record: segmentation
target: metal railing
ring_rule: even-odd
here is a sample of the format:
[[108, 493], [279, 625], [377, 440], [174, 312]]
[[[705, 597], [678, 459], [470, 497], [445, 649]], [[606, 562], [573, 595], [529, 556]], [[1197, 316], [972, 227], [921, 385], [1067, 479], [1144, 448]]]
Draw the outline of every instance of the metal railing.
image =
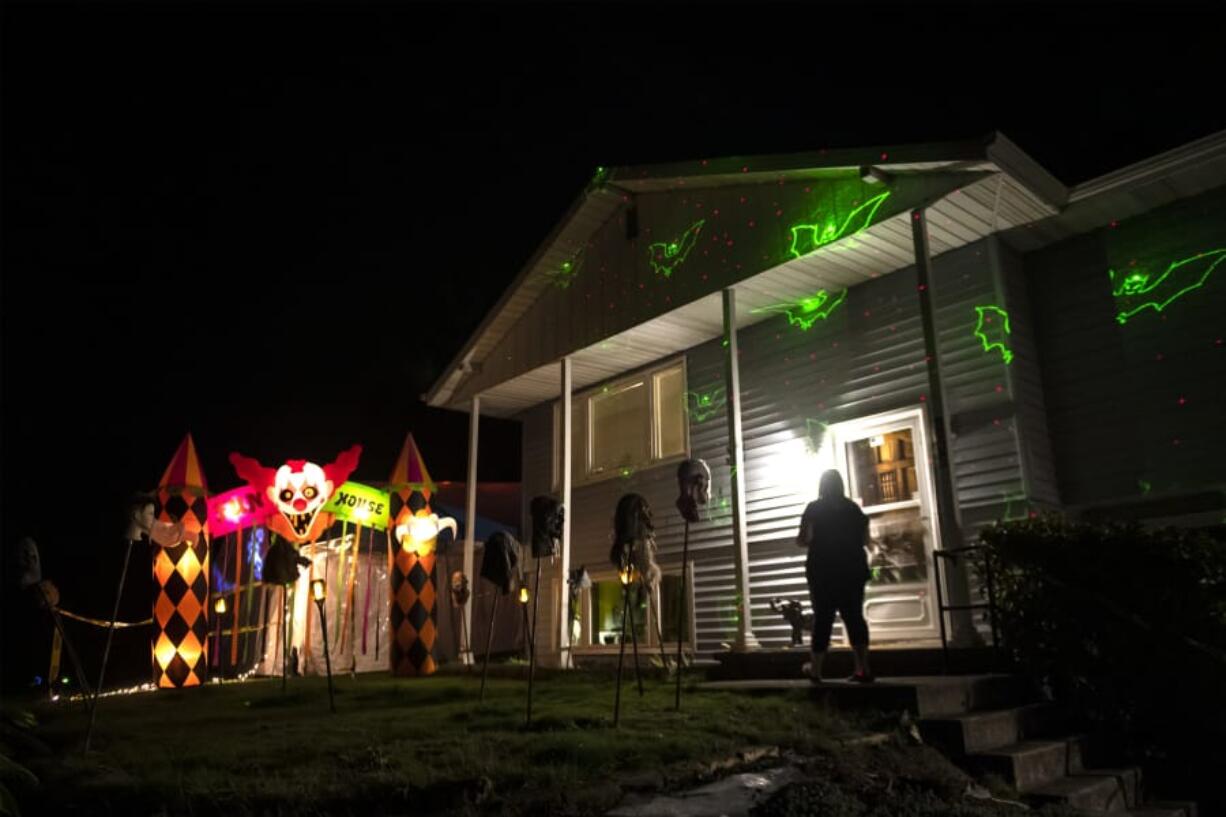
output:
[[947, 674], [949, 670], [948, 661], [948, 636], [945, 621], [945, 613], [987, 609], [989, 617], [992, 637], [992, 647], [999, 660], [1000, 652], [997, 614], [991, 563], [989, 559], [984, 558], [984, 577], [987, 593], [987, 601], [974, 603], [953, 605], [945, 603], [943, 587], [942, 559], [947, 559], [956, 564], [961, 555], [976, 551], [986, 551], [987, 547], [983, 545], [972, 545], [958, 548], [940, 549], [933, 552], [935, 584], [936, 588], [942, 652], [942, 673]]

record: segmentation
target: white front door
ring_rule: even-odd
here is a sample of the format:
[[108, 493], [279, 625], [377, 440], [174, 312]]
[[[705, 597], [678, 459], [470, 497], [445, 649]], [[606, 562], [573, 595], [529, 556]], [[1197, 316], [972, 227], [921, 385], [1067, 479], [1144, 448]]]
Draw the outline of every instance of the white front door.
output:
[[[931, 639], [939, 636], [931, 553], [938, 544], [934, 494], [924, 416], [920, 408], [858, 419], [829, 427], [837, 469], [842, 473], [849, 496], [861, 505], [870, 522], [869, 562], [872, 576], [865, 592], [864, 610], [872, 642]], [[846, 639], [841, 625], [836, 631], [837, 638]]]

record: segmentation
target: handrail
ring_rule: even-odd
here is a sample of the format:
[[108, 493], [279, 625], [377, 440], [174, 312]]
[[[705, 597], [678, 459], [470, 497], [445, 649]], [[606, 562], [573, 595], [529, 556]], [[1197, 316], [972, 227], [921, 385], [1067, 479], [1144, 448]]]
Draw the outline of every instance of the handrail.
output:
[[974, 551], [988, 550], [986, 545], [971, 545], [955, 548], [933, 550], [933, 561], [942, 649], [942, 674], [948, 674], [948, 638], [945, 623], [945, 612], [966, 611], [986, 608], [988, 611], [992, 635], [992, 647], [999, 659], [1000, 651], [997, 610], [995, 602], [994, 584], [990, 560], [984, 559], [984, 570], [988, 596], [987, 602], [972, 603], [963, 605], [945, 605], [942, 584], [941, 558], [956, 562], [960, 555]]

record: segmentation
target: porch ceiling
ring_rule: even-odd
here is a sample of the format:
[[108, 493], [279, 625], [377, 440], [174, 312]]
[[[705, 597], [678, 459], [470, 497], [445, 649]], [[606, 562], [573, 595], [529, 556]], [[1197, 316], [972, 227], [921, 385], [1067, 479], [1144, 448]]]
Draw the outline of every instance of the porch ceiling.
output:
[[[772, 317], [763, 307], [798, 301], [823, 289], [831, 291], [850, 287], [912, 265], [914, 260], [909, 213], [904, 212], [878, 223], [856, 235], [738, 282], [736, 320], [739, 329]], [[960, 166], [968, 175], [968, 184], [935, 201], [928, 209], [930, 247], [935, 257], [999, 231], [1022, 227], [1053, 215], [1056, 209], [990, 162]], [[722, 335], [722, 297], [715, 292], [571, 354], [574, 389], [582, 389]], [[560, 394], [560, 370], [555, 362], [527, 372], [481, 392], [481, 413], [505, 418]], [[467, 404], [453, 404], [453, 408], [467, 411]]]

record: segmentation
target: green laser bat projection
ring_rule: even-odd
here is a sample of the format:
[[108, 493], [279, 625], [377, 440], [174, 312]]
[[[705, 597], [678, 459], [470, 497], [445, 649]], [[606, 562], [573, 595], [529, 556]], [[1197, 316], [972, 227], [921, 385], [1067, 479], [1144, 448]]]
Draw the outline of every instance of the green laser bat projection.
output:
[[1123, 273], [1110, 268], [1108, 272], [1119, 311], [1116, 316], [1117, 322], [1122, 325], [1144, 310], [1151, 309], [1158, 313], [1183, 296], [1202, 287], [1216, 268], [1226, 260], [1226, 249], [1216, 249], [1171, 262], [1160, 275], [1154, 276], [1143, 268], [1135, 268]]
[[846, 299], [848, 290], [844, 289], [833, 295], [824, 289], [814, 294], [792, 302], [771, 305], [751, 310], [751, 314], [766, 313], [781, 313], [786, 315], [789, 325], [796, 326], [803, 331], [809, 330], [818, 319], [824, 320]]
[[585, 261], [585, 255], [581, 253], [563, 262], [555, 268], [546, 271], [545, 275], [555, 287], [567, 289], [578, 275]]
[[851, 211], [840, 224], [836, 215], [828, 216], [813, 223], [797, 223], [790, 228], [791, 236], [790, 255], [795, 258], [799, 258], [844, 237], [856, 234], [870, 226], [879, 208], [890, 195], [888, 190], [871, 198]]
[[982, 344], [984, 352], [988, 352], [994, 348], [999, 350], [1005, 364], [1010, 364], [1014, 356], [1008, 345], [1008, 337], [1010, 333], [1009, 318], [1007, 311], [994, 305], [974, 306], [977, 316], [977, 321], [974, 332], [975, 337], [979, 339]]
[[718, 413], [726, 404], [725, 386], [717, 386], [709, 390], [701, 392], [686, 392], [687, 410], [693, 423], [701, 423]]
[[667, 242], [654, 242], [648, 246], [648, 258], [654, 272], [669, 278], [675, 269], [683, 263], [690, 252], [696, 244], [698, 235], [705, 223], [705, 219], [700, 219], [687, 228], [676, 240]]

